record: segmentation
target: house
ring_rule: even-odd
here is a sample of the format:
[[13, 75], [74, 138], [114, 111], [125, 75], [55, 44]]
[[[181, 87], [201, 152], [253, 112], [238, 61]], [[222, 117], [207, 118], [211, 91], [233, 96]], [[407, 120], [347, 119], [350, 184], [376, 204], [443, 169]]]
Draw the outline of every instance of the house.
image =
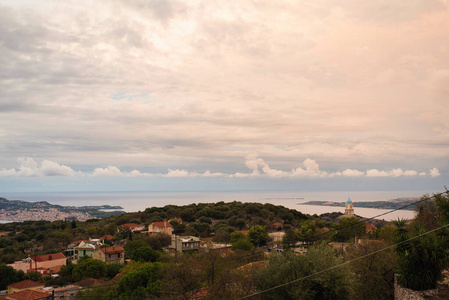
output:
[[50, 300], [53, 298], [52, 297], [51, 293], [50, 293], [39, 291], [28, 289], [25, 290], [9, 294], [3, 295], [3, 299], [14, 300]]
[[268, 233], [269, 237], [271, 238], [274, 243], [282, 243], [283, 241], [284, 235], [285, 237], [285, 232], [281, 231], [277, 232], [274, 232]]
[[155, 222], [151, 223], [148, 227], [148, 234], [151, 235], [149, 236], [163, 233], [164, 234], [173, 235], [173, 227], [170, 223], [165, 220], [161, 222]]
[[93, 258], [95, 259], [99, 259], [106, 263], [124, 263], [125, 250], [120, 246], [116, 245], [113, 246], [100, 248], [95, 250], [93, 253]]
[[182, 236], [172, 235], [171, 238], [171, 245], [169, 246], [169, 250], [177, 252], [181, 252], [189, 250], [196, 250], [200, 249], [200, 245], [201, 241], [199, 237], [189, 236]]
[[273, 223], [272, 223], [271, 227], [273, 231], [280, 230], [282, 230], [283, 226], [283, 224], [279, 222], [275, 222]]
[[49, 274], [57, 272], [61, 266], [66, 265], [66, 261], [67, 259], [61, 252], [57, 253], [35, 256], [31, 256], [23, 260], [14, 262], [13, 264], [8, 264], [16, 270], [21, 270], [25, 272], [37, 271], [42, 274]]
[[74, 247], [74, 259], [77, 260], [82, 258], [86, 256], [91, 258], [93, 257], [93, 253], [96, 248], [95, 245], [82, 241], [79, 245]]
[[43, 274], [57, 273], [56, 269], [59, 270], [61, 266], [66, 265], [67, 258], [60, 252], [59, 253], [55, 253], [36, 256], [30, 256], [30, 268], [27, 272], [36, 268], [37, 266], [37, 271]]
[[375, 233], [375, 232], [377, 229], [377, 227], [372, 224], [366, 224], [366, 232], [369, 233]]
[[42, 283], [30, 280], [24, 280], [19, 282], [18, 282], [8, 285], [8, 294], [9, 294], [25, 290], [29, 289], [30, 290], [35, 290], [44, 288], [44, 284]]
[[146, 225], [141, 225], [133, 223], [129, 223], [125, 224], [118, 226], [122, 228], [127, 228], [131, 230], [132, 232], [136, 231], [140, 231], [144, 230], [145, 226]]

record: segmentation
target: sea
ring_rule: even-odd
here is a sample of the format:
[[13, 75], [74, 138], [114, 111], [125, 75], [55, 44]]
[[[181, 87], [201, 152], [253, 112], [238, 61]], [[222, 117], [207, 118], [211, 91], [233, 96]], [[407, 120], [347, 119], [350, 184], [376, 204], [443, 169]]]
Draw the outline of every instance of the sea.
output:
[[[281, 205], [291, 209], [295, 209], [306, 214], [321, 214], [331, 212], [344, 212], [344, 207], [303, 205], [310, 201], [322, 201], [345, 202], [349, 197], [353, 202], [380, 201], [387, 201], [392, 199], [418, 197], [433, 193], [425, 191], [325, 191], [321, 192], [275, 191], [206, 191], [194, 192], [190, 191], [184, 192], [160, 191], [158, 192], [61, 192], [45, 193], [41, 192], [15, 193], [4, 193], [0, 196], [10, 200], [23, 200], [31, 202], [44, 201], [54, 204], [69, 206], [89, 206], [106, 205], [121, 206], [125, 212], [143, 211], [149, 207], [162, 207], [166, 205], [185, 205], [193, 203], [212, 203], [221, 201], [226, 202], [238, 201], [245, 202], [270, 203], [276, 205]], [[387, 221], [401, 219], [410, 219], [414, 217], [414, 212], [410, 210], [400, 210], [394, 211], [381, 209], [353, 207], [355, 214], [364, 217], [382, 219]]]

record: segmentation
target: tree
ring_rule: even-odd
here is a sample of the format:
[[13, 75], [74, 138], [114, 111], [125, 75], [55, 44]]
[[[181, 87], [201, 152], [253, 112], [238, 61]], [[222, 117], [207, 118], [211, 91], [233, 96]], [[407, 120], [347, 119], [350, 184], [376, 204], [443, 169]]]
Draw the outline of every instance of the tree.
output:
[[144, 240], [140, 239], [135, 239], [137, 240], [128, 241], [124, 246], [125, 253], [127, 258], [131, 258], [133, 254], [138, 248], [147, 246], [147, 244]]
[[0, 290], [4, 290], [7, 289], [7, 286], [13, 283], [20, 281], [24, 279], [24, 272], [22, 271], [16, 271], [13, 267], [5, 265], [6, 264], [0, 264]]
[[124, 265], [119, 263], [108, 263], [107, 265], [106, 263], [107, 273], [107, 277], [112, 279], [113, 278], [120, 272], [120, 269], [124, 267]]
[[346, 242], [357, 237], [362, 237], [365, 233], [365, 224], [359, 221], [359, 219], [355, 217], [345, 217], [340, 219], [339, 224], [336, 225], [336, 233], [333, 234], [332, 237], [333, 240], [339, 242]]
[[251, 250], [254, 250], [254, 246], [247, 238], [243, 238], [236, 241], [232, 244], [232, 250], [253, 251]]
[[299, 236], [297, 232], [291, 228], [290, 228], [285, 231], [285, 234], [283, 238], [283, 243], [284, 247], [288, 248], [295, 244], [298, 240], [299, 242]]
[[[262, 299], [350, 299], [352, 295], [352, 288], [354, 280], [354, 274], [351, 270], [349, 265], [343, 265], [335, 267], [343, 263], [342, 257], [337, 257], [332, 248], [324, 243], [313, 247], [304, 255], [284, 254], [274, 253], [270, 254], [269, 259], [268, 266], [260, 270], [256, 276], [255, 281], [257, 287], [260, 291], [268, 290], [262, 294]], [[271, 290], [267, 289], [279, 287]]]
[[120, 280], [116, 289], [113, 291], [107, 294], [107, 299], [146, 299], [150, 297], [159, 297], [161, 294], [161, 282], [162, 276], [161, 271], [163, 264], [159, 262], [154, 263], [149, 263], [139, 268], [124, 275]]
[[143, 262], [152, 262], [156, 261], [159, 257], [159, 253], [154, 250], [150, 247], [146, 246], [142, 246], [137, 249], [132, 253], [131, 258], [133, 260]]
[[75, 266], [72, 272], [72, 276], [73, 280], [78, 281], [89, 278], [94, 278], [98, 279], [106, 277], [107, 272], [106, 263], [100, 260], [96, 259], [86, 258], [81, 258]]
[[249, 239], [256, 247], [263, 246], [269, 241], [269, 237], [265, 226], [256, 225], [256, 226], [251, 227], [248, 232], [249, 238]]
[[423, 290], [436, 288], [438, 280], [442, 279], [442, 272], [449, 264], [449, 255], [447, 251], [448, 239], [448, 234], [445, 232], [438, 234], [435, 232], [428, 233], [425, 227], [420, 224], [414, 224], [414, 231], [405, 229], [402, 222], [394, 222], [398, 228], [395, 242], [399, 243], [395, 250], [399, 258], [398, 282], [403, 286], [415, 290]]
[[365, 240], [357, 245], [353, 245], [347, 248], [346, 260], [355, 260], [350, 264], [357, 277], [354, 287], [357, 299], [394, 299], [394, 276], [397, 266], [397, 257], [392, 249], [381, 250], [388, 246], [385, 241]]
[[300, 228], [299, 235], [299, 239], [303, 241], [310, 242], [314, 240], [315, 239], [314, 237], [316, 230], [317, 227], [315, 221], [310, 220], [306, 220], [302, 225]]
[[163, 277], [162, 286], [163, 293], [172, 296], [181, 296], [185, 299], [189, 299], [193, 295], [197, 293], [202, 287], [202, 281], [204, 274], [203, 270], [199, 268], [197, 260], [189, 254], [183, 254], [178, 256], [171, 262], [165, 265], [162, 270]]

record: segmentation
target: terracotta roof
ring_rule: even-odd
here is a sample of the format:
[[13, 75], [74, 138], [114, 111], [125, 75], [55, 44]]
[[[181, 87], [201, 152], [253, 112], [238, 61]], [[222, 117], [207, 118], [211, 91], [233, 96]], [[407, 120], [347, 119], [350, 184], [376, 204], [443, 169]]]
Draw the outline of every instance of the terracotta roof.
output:
[[111, 247], [100, 248], [100, 250], [104, 253], [112, 254], [113, 253], [121, 253], [125, 251], [121, 246], [109, 246]]
[[59, 259], [66, 259], [66, 257], [60, 252], [58, 253], [48, 254], [36, 256], [37, 257], [33, 256], [30, 258], [38, 262], [42, 262], [47, 261]]
[[103, 286], [112, 285], [113, 283], [105, 281], [92, 278], [91, 278], [75, 283], [72, 284], [76, 286], [86, 287]]
[[111, 240], [115, 237], [111, 235], [106, 235], [102, 237], [101, 236], [100, 240]]
[[279, 222], [276, 222], [271, 225], [273, 226], [283, 226], [283, 224]]
[[8, 285], [8, 287], [18, 289], [24, 289], [41, 286], [44, 286], [44, 284], [42, 283], [30, 280], [24, 280], [19, 282], [18, 282]]
[[156, 226], [160, 228], [169, 227], [174, 227], [168, 222], [153, 222], [154, 226]]
[[7, 299], [27, 300], [47, 299], [51, 299], [51, 294], [49, 293], [33, 290], [26, 290], [18, 292], [9, 294], [6, 295]]
[[72, 241], [71, 244], [74, 245], [76, 245], [74, 244], [78, 245], [82, 242], [88, 242], [88, 240], [75, 240], [77, 241]]
[[370, 231], [375, 230], [378, 228], [376, 227], [372, 224], [366, 224], [366, 231]]

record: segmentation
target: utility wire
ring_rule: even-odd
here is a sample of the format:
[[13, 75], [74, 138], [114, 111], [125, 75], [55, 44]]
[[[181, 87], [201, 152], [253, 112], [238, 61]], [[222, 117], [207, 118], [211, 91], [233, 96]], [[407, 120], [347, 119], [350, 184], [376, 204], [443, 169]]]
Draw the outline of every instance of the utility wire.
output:
[[342, 266], [359, 260], [389, 249], [410, 241], [421, 237], [433, 232], [435, 232], [447, 227], [449, 227], [449, 223], [445, 225], [437, 228], [418, 235], [403, 241], [394, 244], [370, 253], [351, 260], [345, 262], [335, 266], [325, 269], [303, 277], [296, 279], [295, 280], [272, 287], [259, 292], [254, 293], [250, 295], [245, 296], [238, 299], [245, 299], [265, 293], [287, 285], [307, 279], [313, 276], [318, 275], [337, 268]]
[[[400, 207], [380, 214], [372, 217], [370, 218], [362, 218], [357, 222], [350, 224], [344, 226], [337, 229], [332, 229], [333, 231], [337, 230], [341, 230], [350, 227], [354, 226], [361, 223], [365, 223], [366, 222], [374, 219], [391, 213], [395, 211], [401, 210], [403, 209], [431, 199], [444, 194], [448, 194], [449, 192], [449, 191], [445, 191], [428, 197], [429, 196], [423, 196], [421, 199], [410, 204], [405, 205]], [[329, 234], [329, 232], [325, 232], [312, 237], [313, 239]]]

